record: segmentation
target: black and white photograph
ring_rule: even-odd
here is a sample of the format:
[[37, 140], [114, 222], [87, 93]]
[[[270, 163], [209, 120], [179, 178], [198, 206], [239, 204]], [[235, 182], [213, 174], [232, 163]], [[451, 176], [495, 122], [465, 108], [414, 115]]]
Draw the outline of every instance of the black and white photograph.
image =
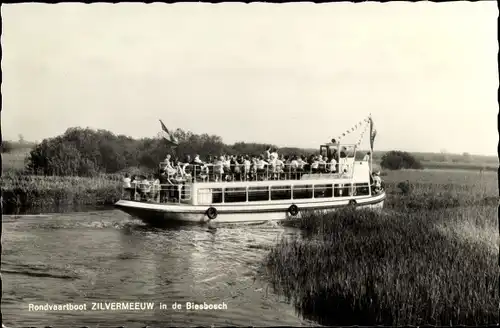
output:
[[400, 2], [364, 2], [217, 3], [191, 2], [167, 3], [2, 3], [1, 68], [1, 153], [2, 223], [1, 250], [2, 328], [41, 327], [113, 328], [275, 326], [474, 326], [499, 325], [499, 134], [498, 5], [496, 1]]

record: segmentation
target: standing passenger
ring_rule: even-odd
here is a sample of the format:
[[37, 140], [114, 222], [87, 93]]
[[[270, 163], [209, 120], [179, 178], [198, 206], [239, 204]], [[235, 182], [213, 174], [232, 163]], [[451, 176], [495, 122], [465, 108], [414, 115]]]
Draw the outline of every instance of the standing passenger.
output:
[[126, 173], [123, 179], [123, 184], [124, 194], [125, 192], [128, 196], [130, 200], [132, 200], [133, 192], [133, 190], [131, 186], [131, 178], [130, 178], [128, 173]]

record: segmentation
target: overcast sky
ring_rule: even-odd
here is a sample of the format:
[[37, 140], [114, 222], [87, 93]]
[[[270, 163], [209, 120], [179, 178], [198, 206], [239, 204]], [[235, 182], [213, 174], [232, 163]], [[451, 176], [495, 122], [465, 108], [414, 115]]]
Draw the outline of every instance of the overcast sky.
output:
[[455, 153], [496, 154], [498, 139], [496, 116], [498, 112], [497, 22], [498, 11], [495, 1], [482, 2], [420, 3], [338, 3], [317, 5], [312, 3], [278, 4], [91, 4], [28, 4], [2, 5], [3, 28], [2, 35], [3, 106], [1, 122], [4, 139], [16, 139], [20, 133], [28, 140], [39, 140], [58, 135], [73, 126], [100, 128], [135, 137], [153, 137], [160, 131], [159, 117], [171, 128], [180, 128], [194, 132], [220, 135], [228, 144], [237, 141], [271, 142], [278, 145], [314, 148], [343, 132], [371, 112], [378, 132], [375, 149], [438, 152], [443, 149]]

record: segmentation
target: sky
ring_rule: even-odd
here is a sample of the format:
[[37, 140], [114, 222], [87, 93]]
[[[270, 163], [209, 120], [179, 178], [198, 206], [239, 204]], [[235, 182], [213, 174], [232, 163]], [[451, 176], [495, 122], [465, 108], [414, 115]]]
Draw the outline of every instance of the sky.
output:
[[[170, 128], [220, 135], [227, 144], [239, 141], [272, 143], [281, 146], [314, 148], [338, 136], [371, 113], [377, 132], [375, 149], [496, 155], [498, 142], [497, 115], [499, 110], [497, 92], [499, 86], [497, 28], [498, 9], [495, 1], [478, 2], [447, 2], [339, 3], [323, 4], [305, 3], [277, 4], [251, 3], [203, 4], [199, 3], [155, 4], [130, 3], [98, 4], [65, 3], [61, 4], [2, 4], [2, 134], [4, 139], [17, 140], [20, 133], [27, 140], [36, 141], [62, 134], [67, 128], [77, 126], [104, 129], [134, 137], [155, 137], [160, 130], [159, 118]], [[357, 141], [362, 129], [345, 142]], [[361, 146], [368, 145], [367, 132]]]

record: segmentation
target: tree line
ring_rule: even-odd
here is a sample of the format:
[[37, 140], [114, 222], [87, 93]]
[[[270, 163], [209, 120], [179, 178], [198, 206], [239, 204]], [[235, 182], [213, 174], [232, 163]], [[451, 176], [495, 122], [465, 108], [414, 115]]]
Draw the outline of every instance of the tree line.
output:
[[[83, 176], [90, 177], [99, 175], [103, 173], [120, 173], [133, 170], [150, 172], [156, 170], [160, 162], [169, 154], [183, 161], [186, 155], [200, 155], [202, 159], [206, 159], [210, 156], [219, 156], [223, 154], [256, 156], [261, 154], [270, 147], [279, 149], [279, 154], [292, 155], [303, 155], [307, 156], [318, 153], [318, 149], [306, 149], [291, 147], [277, 147], [273, 144], [238, 142], [230, 145], [224, 143], [220, 135], [198, 134], [178, 129], [172, 133], [178, 141], [178, 146], [173, 148], [159, 135], [153, 138], [136, 139], [123, 135], [116, 135], [109, 131], [100, 129], [96, 130], [88, 128], [73, 127], [68, 129], [65, 133], [57, 137], [45, 139], [40, 143], [30, 145], [32, 148], [27, 158], [26, 173], [44, 175], [73, 176]], [[383, 155], [380, 163], [382, 168], [391, 169], [411, 168], [418, 169], [422, 168], [422, 163], [411, 154], [405, 152], [391, 151]], [[4, 142], [2, 151], [6, 151], [10, 145]], [[360, 159], [365, 153], [359, 152], [356, 157]]]
[[[203, 159], [224, 154], [238, 154], [258, 155], [263, 153], [269, 147], [278, 148], [272, 144], [238, 142], [231, 145], [225, 144], [220, 136], [205, 134], [197, 134], [177, 128], [173, 133], [179, 143], [177, 147], [173, 148], [161, 137], [136, 139], [123, 135], [116, 135], [106, 130], [96, 130], [88, 128], [73, 127], [68, 129], [64, 134], [53, 138], [45, 139], [40, 143], [34, 146], [28, 157], [27, 171], [34, 174], [69, 176], [95, 176], [102, 173], [117, 173], [132, 168], [140, 168], [146, 170], [155, 170], [168, 153], [183, 161], [186, 155], [193, 155], [198, 154]], [[308, 155], [315, 151], [311, 149], [289, 148], [279, 148], [282, 154], [301, 154]]]

